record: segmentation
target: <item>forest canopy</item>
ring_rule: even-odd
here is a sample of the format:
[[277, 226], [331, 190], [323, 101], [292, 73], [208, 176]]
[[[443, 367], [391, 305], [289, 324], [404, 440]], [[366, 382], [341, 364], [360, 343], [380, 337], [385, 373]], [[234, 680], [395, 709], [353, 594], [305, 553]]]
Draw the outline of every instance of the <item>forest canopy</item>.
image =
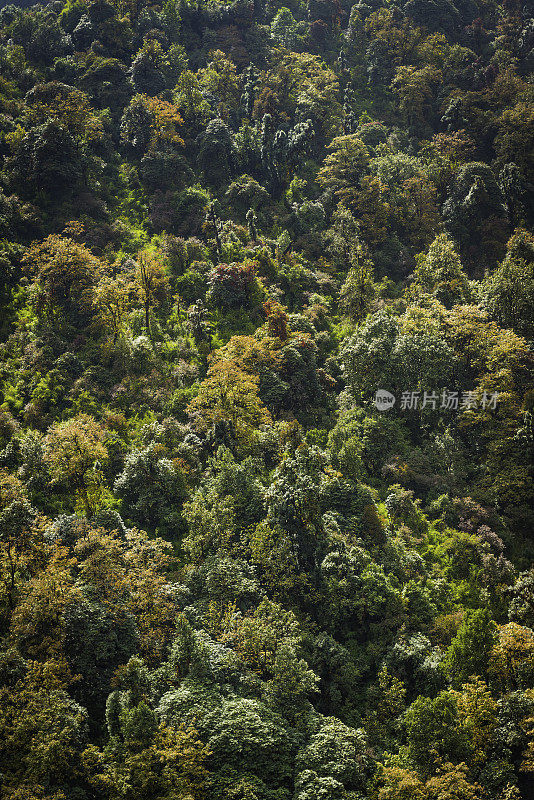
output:
[[534, 85], [534, 22], [531, 3], [518, 0], [250, 0], [54, 0], [0, 5], [0, 800], [530, 800], [534, 778]]

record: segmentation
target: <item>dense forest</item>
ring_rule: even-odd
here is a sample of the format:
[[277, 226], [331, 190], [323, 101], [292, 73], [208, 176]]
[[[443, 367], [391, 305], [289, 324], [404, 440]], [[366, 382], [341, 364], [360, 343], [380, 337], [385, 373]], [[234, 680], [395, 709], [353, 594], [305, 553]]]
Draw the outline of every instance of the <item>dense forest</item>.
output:
[[534, 155], [534, 11], [531, 0], [241, 0], [66, 0], [36, 6], [23, 0], [18, 6], [0, 3], [0, 797], [4, 800], [520, 800], [534, 797]]

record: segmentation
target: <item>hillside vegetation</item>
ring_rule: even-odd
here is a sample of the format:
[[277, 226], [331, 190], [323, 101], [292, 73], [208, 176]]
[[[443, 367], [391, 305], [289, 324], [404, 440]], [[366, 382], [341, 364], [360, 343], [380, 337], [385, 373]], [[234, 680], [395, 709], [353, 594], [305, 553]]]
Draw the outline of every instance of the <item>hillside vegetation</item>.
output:
[[322, 0], [165, 0], [55, 0], [46, 5], [3, 5], [0, 15], [0, 735], [0, 800], [528, 800], [534, 796], [534, 349], [534, 22], [531, 3], [514, 0]]

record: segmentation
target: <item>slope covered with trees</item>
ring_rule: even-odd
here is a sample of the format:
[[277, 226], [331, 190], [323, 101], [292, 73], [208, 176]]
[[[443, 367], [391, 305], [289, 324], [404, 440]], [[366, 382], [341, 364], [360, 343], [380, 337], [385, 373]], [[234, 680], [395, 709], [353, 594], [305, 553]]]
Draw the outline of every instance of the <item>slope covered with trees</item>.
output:
[[3, 5], [0, 15], [0, 768], [0, 797], [11, 800], [529, 800], [534, 782], [534, 384], [532, 378], [534, 326], [534, 24], [531, 3], [507, 0], [243, 0], [224, 5], [214, 0], [55, 0], [46, 5]]

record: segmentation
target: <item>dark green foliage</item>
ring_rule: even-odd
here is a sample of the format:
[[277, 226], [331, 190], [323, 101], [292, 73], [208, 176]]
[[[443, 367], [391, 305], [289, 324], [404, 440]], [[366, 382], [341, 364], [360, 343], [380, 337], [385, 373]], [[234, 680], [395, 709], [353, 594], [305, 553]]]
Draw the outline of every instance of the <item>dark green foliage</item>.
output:
[[454, 763], [458, 763], [468, 760], [471, 754], [468, 732], [459, 725], [457, 705], [453, 696], [448, 692], [442, 692], [434, 699], [420, 695], [407, 712], [406, 724], [409, 755], [424, 775], [431, 774], [436, 759], [445, 759]]
[[150, 191], [181, 190], [193, 176], [192, 172], [184, 158], [173, 150], [148, 152], [141, 160], [139, 174], [142, 184]]
[[444, 667], [455, 685], [459, 686], [474, 676], [486, 677], [489, 655], [496, 639], [495, 624], [491, 619], [489, 612], [484, 609], [468, 614], [460, 627], [456, 636], [452, 641], [445, 658]]
[[22, 140], [16, 153], [9, 161], [8, 167], [12, 183], [23, 196], [35, 197], [36, 193], [44, 192], [49, 196], [61, 196], [73, 190], [83, 175], [84, 159], [74, 139], [64, 127], [58, 123], [52, 121], [30, 130]]
[[150, 45], [140, 50], [133, 62], [130, 70], [132, 82], [136, 92], [153, 96], [160, 94], [165, 88], [165, 80], [162, 70], [162, 61], [161, 48], [158, 48], [157, 42], [153, 42], [151, 47]]
[[138, 634], [135, 621], [129, 614], [112, 614], [102, 604], [85, 602], [65, 610], [63, 618], [64, 635], [63, 648], [73, 674], [82, 675], [82, 683], [75, 692], [77, 699], [93, 713], [97, 716], [101, 714], [111, 687], [111, 679], [117, 667], [125, 663], [138, 647]]
[[463, 248], [467, 256], [473, 260], [477, 255], [488, 254], [488, 244], [486, 239], [490, 239], [489, 252], [499, 252], [506, 241], [508, 230], [508, 222], [502, 194], [494, 174], [490, 167], [483, 163], [470, 163], [463, 166], [456, 177], [450, 193], [444, 205], [443, 212], [447, 227]]
[[227, 181], [233, 174], [235, 167], [235, 146], [232, 134], [227, 125], [220, 119], [214, 119], [207, 126], [204, 132], [200, 134], [197, 140], [198, 154], [198, 166], [204, 175], [208, 184], [218, 186]]
[[163, 531], [175, 536], [181, 520], [180, 511], [181, 504], [186, 495], [186, 489], [184, 476], [179, 467], [164, 455], [155, 443], [141, 450], [131, 452], [126, 459], [124, 469], [115, 482], [114, 490], [121, 500], [129, 518], [137, 525], [146, 529]]

